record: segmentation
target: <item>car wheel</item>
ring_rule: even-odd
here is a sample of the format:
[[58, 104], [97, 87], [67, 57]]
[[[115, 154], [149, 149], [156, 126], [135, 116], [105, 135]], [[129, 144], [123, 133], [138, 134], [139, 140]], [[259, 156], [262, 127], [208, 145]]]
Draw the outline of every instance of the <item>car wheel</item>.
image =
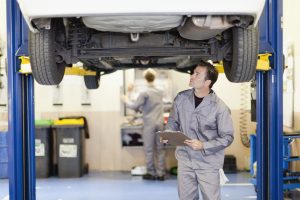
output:
[[61, 56], [57, 55], [56, 44], [65, 42], [65, 30], [62, 21], [52, 20], [51, 25], [51, 29], [47, 30], [46, 29], [42, 30], [38, 33], [34, 33], [30, 32], [29, 37], [29, 53], [32, 71], [34, 79], [40, 84], [45, 85], [58, 85], [62, 81], [64, 74], [66, 64]]
[[94, 76], [84, 76], [84, 79], [85, 85], [87, 89], [97, 89], [99, 87], [100, 83], [100, 74], [98, 73]]
[[233, 46], [232, 44], [232, 50], [229, 55], [225, 56], [223, 62], [225, 74], [228, 80], [232, 82], [245, 82], [249, 81], [254, 77], [256, 69], [257, 62], [258, 56], [257, 58], [258, 52], [258, 29], [256, 28], [252, 29], [248, 29], [239, 27], [233, 27], [231, 30]]

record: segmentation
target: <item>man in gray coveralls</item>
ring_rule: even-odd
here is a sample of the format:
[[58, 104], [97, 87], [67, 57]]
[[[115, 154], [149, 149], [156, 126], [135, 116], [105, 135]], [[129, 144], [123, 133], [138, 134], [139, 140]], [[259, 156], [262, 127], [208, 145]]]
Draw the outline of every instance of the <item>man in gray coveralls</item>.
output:
[[[164, 123], [163, 114], [163, 92], [154, 86], [155, 74], [156, 76], [155, 70], [149, 69], [144, 72], [144, 77], [147, 82], [147, 90], [139, 95], [135, 102], [125, 101], [127, 107], [136, 111], [142, 111], [143, 115], [143, 140], [146, 157], [147, 174], [143, 175], [143, 179], [150, 180], [165, 180], [165, 151], [163, 145], [160, 141], [158, 136], [155, 132], [163, 130], [163, 121]], [[155, 155], [157, 159], [157, 165], [155, 168]]]
[[189, 85], [193, 88], [180, 92], [175, 98], [166, 129], [174, 131], [181, 131], [191, 139], [185, 141], [186, 146], [178, 146], [176, 149], [176, 157], [178, 161], [178, 192], [180, 200], [199, 200], [199, 187], [204, 200], [220, 200], [220, 182], [219, 169], [223, 169], [224, 155], [224, 149], [232, 143], [234, 138], [233, 134], [234, 130], [229, 108], [225, 104], [215, 93], [211, 88], [218, 78], [218, 73], [214, 66], [208, 63], [202, 61], [196, 66], [191, 75]]

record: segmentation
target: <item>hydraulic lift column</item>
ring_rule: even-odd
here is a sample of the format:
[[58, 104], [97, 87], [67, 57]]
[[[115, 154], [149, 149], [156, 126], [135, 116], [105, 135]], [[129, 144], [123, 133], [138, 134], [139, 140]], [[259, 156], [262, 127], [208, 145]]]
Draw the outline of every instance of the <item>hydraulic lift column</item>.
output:
[[9, 146], [8, 150], [9, 156], [9, 198], [12, 200], [35, 200], [35, 163], [34, 134], [34, 84], [32, 76], [19, 73], [20, 65], [20, 60], [17, 58], [22, 55], [28, 55], [28, 43], [27, 38], [28, 28], [22, 16], [16, 0], [6, 0], [7, 10], [7, 30], [8, 80], [8, 113], [9, 117], [8, 138], [8, 142]]

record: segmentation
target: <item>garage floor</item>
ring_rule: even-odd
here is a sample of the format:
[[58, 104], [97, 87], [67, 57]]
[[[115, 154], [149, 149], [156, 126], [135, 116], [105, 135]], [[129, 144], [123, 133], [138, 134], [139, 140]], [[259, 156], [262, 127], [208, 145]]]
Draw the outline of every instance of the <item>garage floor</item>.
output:
[[[100, 172], [92, 173], [81, 178], [67, 179], [60, 179], [56, 177], [52, 177], [47, 179], [37, 179], [37, 200], [94, 200], [98, 199], [109, 200], [169, 200], [173, 200], [178, 199], [177, 194], [177, 184], [176, 177], [172, 176], [167, 180], [162, 182], [160, 181], [145, 181], [140, 178], [142, 177], [132, 177], [129, 173], [121, 172]], [[230, 181], [227, 185], [222, 187], [222, 200], [231, 200], [256, 199], [256, 194], [253, 186], [249, 182], [249, 173], [240, 173], [236, 174], [227, 174]], [[6, 199], [8, 192], [8, 181], [6, 180], [0, 179], [0, 200]]]

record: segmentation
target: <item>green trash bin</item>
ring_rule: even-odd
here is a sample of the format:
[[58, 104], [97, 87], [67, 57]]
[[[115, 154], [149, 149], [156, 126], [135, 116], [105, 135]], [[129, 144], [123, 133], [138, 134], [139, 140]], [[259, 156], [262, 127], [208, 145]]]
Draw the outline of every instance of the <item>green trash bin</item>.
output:
[[53, 169], [53, 136], [51, 126], [54, 122], [51, 120], [35, 120], [35, 147], [36, 169], [36, 177], [39, 178], [45, 178], [49, 177], [52, 173]]
[[60, 120], [55, 120], [53, 127], [56, 131], [56, 150], [57, 154], [58, 174], [59, 177], [64, 178], [80, 177], [86, 172], [85, 165], [85, 156], [84, 158], [85, 152], [85, 138], [84, 123], [83, 119], [64, 119]]

